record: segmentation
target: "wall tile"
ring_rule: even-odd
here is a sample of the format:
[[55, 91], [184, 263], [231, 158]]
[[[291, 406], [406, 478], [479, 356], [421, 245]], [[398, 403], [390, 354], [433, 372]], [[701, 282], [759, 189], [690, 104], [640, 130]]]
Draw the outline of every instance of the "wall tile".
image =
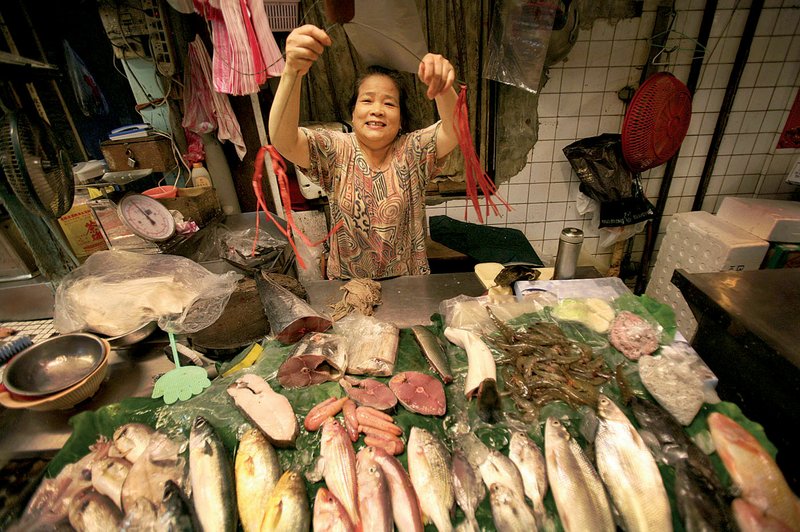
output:
[[552, 161], [554, 141], [544, 141], [540, 140], [534, 145], [532, 161], [535, 162], [548, 162]]
[[612, 41], [614, 36], [614, 27], [605, 19], [598, 19], [593, 23], [591, 31], [591, 41]]
[[[521, 205], [515, 205], [512, 211], [506, 213], [505, 216], [507, 224], [525, 223], [527, 218], [527, 207], [526, 203]], [[520, 230], [524, 230], [524, 226]]]
[[772, 34], [775, 35], [795, 35], [799, 26], [800, 28], [800, 10], [798, 10], [798, 6], [795, 4], [787, 6], [787, 8], [781, 9]]
[[589, 42], [585, 41], [578, 41], [573, 46], [566, 59], [565, 66], [570, 67], [585, 67], [587, 64], [587, 60], [589, 53]]
[[756, 63], [748, 62], [743, 71], [739, 84], [739, 88], [749, 88], [757, 86], [760, 69], [762, 68], [762, 63]]
[[[776, 87], [773, 92], [767, 108], [776, 109], [789, 109], [794, 101], [793, 97], [796, 89], [792, 87]], [[764, 96], [766, 96], [765, 92]]]
[[609, 65], [610, 61], [612, 46], [612, 41], [593, 41], [589, 43], [588, 52], [588, 58], [587, 65], [597, 67]]
[[600, 119], [598, 116], [581, 116], [578, 121], [577, 138], [580, 139], [598, 135], [598, 131]]
[[582, 90], [586, 92], [599, 92], [605, 90], [607, 77], [609, 69], [605, 66], [600, 68], [587, 68], [583, 81], [583, 86]]
[[769, 153], [775, 145], [777, 141], [777, 133], [771, 132], [769, 133], [760, 133], [757, 137], [753, 147], [753, 153]]
[[[561, 182], [557, 183], [551, 183], [549, 190], [549, 198], [550, 202], [566, 202], [568, 199], [568, 194], [569, 186], [567, 182]], [[548, 219], [552, 219], [551, 212], [548, 211]]]
[[572, 141], [576, 138], [577, 135], [578, 117], [559, 117], [556, 128], [556, 140], [565, 139]]
[[582, 94], [581, 105], [581, 116], [593, 115], [598, 116], [602, 114], [602, 105], [604, 93], [602, 92], [588, 92]]
[[616, 92], [608, 92], [604, 94], [603, 100], [602, 113], [604, 115], [620, 115], [624, 114], [624, 104], [619, 98]]
[[[526, 238], [530, 241], [539, 240], [543, 239], [545, 223], [526, 223], [524, 231]], [[536, 246], [533, 247], [536, 249]]]
[[536, 162], [529, 165], [531, 170], [530, 174], [531, 180], [530, 178], [531, 183], [549, 183], [551, 179], [551, 162]]
[[555, 137], [555, 131], [557, 122], [557, 118], [553, 117], [549, 117], [547, 118], [540, 118], [539, 123], [538, 136], [538, 140], [553, 140]]
[[556, 94], [560, 93], [560, 88], [563, 69], [559, 67], [554, 67], [547, 70], [547, 78], [540, 94]]
[[566, 93], [559, 96], [558, 112], [559, 120], [563, 117], [578, 117], [581, 113], [581, 105], [582, 95], [579, 93]]
[[557, 162], [554, 162], [552, 168], [551, 181], [552, 183], [561, 182], [568, 182], [578, 177], [575, 175], [569, 162], [565, 160]]
[[760, 36], [756, 35], [753, 40], [748, 56], [748, 63], [759, 63], [763, 61], [770, 40], [770, 36]]
[[784, 63], [777, 84], [779, 86], [797, 86], [798, 80], [800, 77], [800, 61], [792, 61]]
[[776, 35], [780, 34], [775, 31], [779, 13], [778, 9], [768, 9], [762, 9], [756, 28], [756, 35], [767, 36]]
[[792, 40], [792, 36], [774, 36], [771, 37], [765, 54], [764, 61], [770, 62], [775, 61], [783, 61], [787, 56]]
[[529, 196], [528, 201], [531, 203], [547, 203], [548, 199], [549, 189], [549, 183], [537, 183], [533, 184], [529, 187]]
[[762, 63], [759, 71], [757, 81], [757, 86], [762, 87], [775, 87], [779, 78], [782, 67], [782, 63]]
[[749, 133], [744, 134], [739, 134], [735, 144], [733, 153], [737, 155], [748, 154], [752, 153], [753, 147], [757, 139], [757, 134]]
[[701, 176], [705, 163], [705, 157], [692, 157], [687, 174], [690, 177]]
[[723, 180], [719, 193], [722, 195], [729, 195], [737, 193], [742, 180], [743, 175], [727, 175]]
[[[533, 203], [528, 206], [527, 212], [527, 222], [541, 222], [543, 223], [546, 218], [547, 207], [546, 203]], [[543, 230], [543, 224], [542, 226], [542, 232]]]
[[549, 221], [545, 223], [544, 238], [547, 239], [558, 239], [561, 231], [564, 226], [563, 219], [558, 221]]
[[621, 129], [622, 119], [622, 115], [618, 116], [605, 116], [601, 117], [600, 121], [599, 128], [600, 133], [620, 133]]
[[542, 94], [539, 96], [538, 107], [537, 106], [538, 112], [540, 118], [558, 117], [558, 108], [559, 94]]
[[765, 165], [767, 158], [767, 154], [753, 154], [755, 155], [750, 155], [747, 164], [745, 168], [745, 174], [760, 174], [766, 170]]
[[614, 41], [612, 48], [612, 52], [609, 63], [610, 66], [627, 66], [631, 64], [633, 60], [635, 45], [635, 41], [631, 40], [624, 41]]
[[526, 182], [526, 184], [520, 184], [510, 185], [510, 188], [505, 198], [510, 204], [519, 204], [526, 205], [528, 201], [529, 190], [529, 186]]
[[565, 68], [562, 74], [561, 93], [577, 92], [579, 93], [583, 91], [584, 73], [586, 69], [580, 68]]
[[748, 174], [743, 177], [738, 190], [738, 194], [744, 194], [748, 195], [753, 194], [756, 192], [757, 185], [760, 179], [760, 175], [754, 174]]

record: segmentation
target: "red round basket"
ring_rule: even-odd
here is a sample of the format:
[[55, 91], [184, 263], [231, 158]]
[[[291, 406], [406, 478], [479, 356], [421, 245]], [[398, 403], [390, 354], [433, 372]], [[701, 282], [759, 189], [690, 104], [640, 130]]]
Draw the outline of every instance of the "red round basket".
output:
[[670, 73], [662, 72], [650, 76], [635, 93], [624, 119], [622, 130], [622, 150], [625, 161], [632, 171], [641, 172], [663, 164], [677, 153], [687, 133], [691, 116], [691, 95], [686, 85]]

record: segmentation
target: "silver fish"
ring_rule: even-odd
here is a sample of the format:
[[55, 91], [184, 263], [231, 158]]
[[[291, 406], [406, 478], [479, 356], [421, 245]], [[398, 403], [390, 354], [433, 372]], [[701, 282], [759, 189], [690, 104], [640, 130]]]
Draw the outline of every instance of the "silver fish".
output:
[[597, 473], [581, 448], [558, 419], [551, 417], [547, 419], [545, 434], [545, 455], [550, 489], [554, 498], [563, 527], [566, 532], [591, 530], [614, 532], [616, 528], [604, 487]]
[[90, 489], [88, 489], [75, 496], [69, 506], [69, 523], [77, 532], [107, 532], [111, 530], [117, 530], [122, 522], [123, 516], [121, 512], [109, 498]]
[[192, 509], [189, 502], [185, 497], [180, 487], [171, 481], [167, 481], [161, 505], [159, 509], [158, 522], [157, 530], [166, 530], [170, 532], [191, 532], [200, 526], [199, 523], [195, 523], [193, 519]]
[[233, 471], [225, 449], [215, 430], [205, 418], [198, 416], [192, 425], [189, 443], [189, 461], [193, 503], [202, 529], [210, 531], [235, 531], [238, 523], [234, 486]]
[[259, 531], [264, 517], [266, 504], [282, 473], [276, 452], [262, 432], [256, 428], [251, 428], [241, 437], [235, 459], [235, 475], [237, 503], [240, 518], [244, 532]]
[[522, 477], [514, 462], [497, 450], [491, 450], [488, 455], [485, 461], [481, 464], [479, 469], [483, 480], [487, 488], [490, 490], [492, 485], [498, 483], [508, 487], [511, 491], [520, 495], [524, 494], [524, 485]]
[[117, 428], [114, 433], [113, 438], [113, 446], [109, 451], [109, 456], [114, 457], [127, 459], [130, 463], [135, 463], [142, 455], [150, 443], [150, 439], [155, 431], [149, 426], [139, 423], [128, 423]]
[[378, 532], [391, 532], [393, 528], [393, 519], [388, 481], [373, 454], [365, 447], [360, 450], [356, 457], [358, 503], [363, 529]]
[[394, 522], [399, 532], [423, 532], [423, 526], [418, 497], [407, 472], [396, 458], [380, 448], [368, 446], [365, 451], [370, 453], [381, 468], [388, 482], [390, 492], [392, 513]]
[[598, 413], [600, 421], [595, 441], [597, 468], [628, 531], [642, 531], [649, 530], [672, 531], [672, 523], [670, 503], [659, 471], [655, 461], [643, 440], [626, 416], [613, 401], [600, 393], [598, 404]]
[[272, 493], [266, 507], [265, 516], [261, 528], [263, 532], [278, 531], [307, 531], [311, 525], [311, 515], [305, 483], [300, 474], [295, 471], [287, 470], [282, 476]]
[[486, 491], [480, 475], [472, 466], [467, 459], [463, 451], [459, 449], [453, 452], [452, 459], [453, 486], [456, 501], [463, 510], [472, 530], [477, 530], [479, 529], [475, 514], [477, 507], [485, 497]]
[[346, 510], [334, 495], [324, 487], [318, 489], [315, 499], [313, 511], [312, 524], [314, 532], [354, 532], [355, 530], [349, 517]]
[[419, 499], [421, 510], [435, 525], [440, 532], [453, 531], [450, 519], [450, 512], [454, 503], [454, 496], [452, 480], [450, 469], [450, 456], [442, 443], [429, 432], [418, 427], [412, 427], [408, 443], [408, 465], [410, 478]]
[[443, 382], [446, 384], [453, 382], [453, 377], [448, 358], [437, 337], [427, 328], [421, 325], [413, 325], [411, 330], [420, 347], [423, 354], [430, 364], [433, 369], [441, 376]]
[[537, 530], [537, 527], [534, 515], [525, 503], [522, 495], [514, 492], [505, 485], [497, 483], [490, 486], [490, 498], [492, 513], [494, 524], [499, 532], [510, 532], [533, 531]]
[[129, 472], [132, 466], [130, 462], [121, 458], [109, 458], [93, 463], [91, 470], [91, 479], [93, 488], [98, 492], [110, 498], [118, 508], [122, 509], [122, 488]]
[[545, 458], [538, 445], [522, 432], [514, 432], [511, 437], [509, 447], [509, 457], [516, 466], [522, 477], [525, 495], [531, 500], [536, 518], [540, 528], [544, 525], [546, 514], [543, 501], [547, 491], [547, 475]]
[[125, 514], [124, 518], [120, 526], [121, 532], [149, 532], [158, 528], [157, 520], [159, 508], [146, 498], [139, 498]]

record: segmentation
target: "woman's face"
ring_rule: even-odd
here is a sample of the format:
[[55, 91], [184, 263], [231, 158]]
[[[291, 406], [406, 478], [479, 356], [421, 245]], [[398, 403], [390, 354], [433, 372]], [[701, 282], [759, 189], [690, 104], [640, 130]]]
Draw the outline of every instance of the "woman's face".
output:
[[359, 87], [352, 119], [355, 135], [365, 146], [375, 149], [385, 147], [395, 139], [399, 131], [401, 123], [400, 105], [399, 101], [400, 97], [399, 89], [393, 80], [387, 76], [379, 74], [374, 74], [364, 79]]

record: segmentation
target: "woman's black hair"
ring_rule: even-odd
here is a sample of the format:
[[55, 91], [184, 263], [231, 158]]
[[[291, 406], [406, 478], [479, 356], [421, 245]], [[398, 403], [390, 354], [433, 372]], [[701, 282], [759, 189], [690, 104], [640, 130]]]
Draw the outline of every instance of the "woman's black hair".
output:
[[409, 124], [408, 93], [405, 80], [400, 72], [377, 65], [372, 65], [356, 80], [354, 89], [349, 104], [350, 114], [353, 114], [356, 104], [360, 87], [364, 80], [369, 77], [375, 75], [382, 75], [391, 79], [395, 84], [399, 93], [399, 105], [401, 126], [401, 132], [409, 132]]

